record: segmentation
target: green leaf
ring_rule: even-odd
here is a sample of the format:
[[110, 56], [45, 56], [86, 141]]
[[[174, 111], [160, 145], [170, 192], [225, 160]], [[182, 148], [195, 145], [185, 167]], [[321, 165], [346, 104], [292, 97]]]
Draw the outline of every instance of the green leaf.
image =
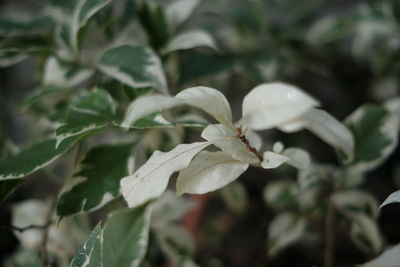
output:
[[133, 144], [121, 144], [117, 145], [105, 145], [96, 147], [90, 150], [80, 164], [81, 168], [72, 178], [70, 182], [74, 186], [66, 185], [69, 189], [64, 189], [64, 191], [60, 196], [57, 205], [57, 214], [60, 216], [66, 216], [85, 211], [91, 211], [100, 208], [113, 199], [120, 195], [119, 188], [121, 179], [129, 174], [129, 166]]
[[157, 55], [150, 49], [146, 47], [136, 46], [124, 45], [122, 46], [116, 47], [106, 50], [102, 56], [99, 63], [99, 68], [106, 74], [134, 88], [154, 87], [163, 92], [167, 93], [167, 85], [161, 62]]
[[127, 209], [113, 213], [108, 219], [103, 229], [95, 228], [89, 238], [78, 251], [71, 263], [71, 267], [85, 266], [92, 267], [102, 266], [137, 267], [143, 259], [147, 248], [150, 219], [150, 213], [147, 206], [142, 206], [134, 209]]
[[89, 132], [92, 132], [100, 129], [106, 126], [113, 120], [115, 115], [116, 105], [113, 99], [106, 91], [97, 89], [87, 96], [81, 98], [70, 106], [65, 120], [61, 126], [56, 129], [57, 142], [57, 146], [61, 144], [67, 138]]
[[4, 180], [0, 181], [0, 202], [4, 200], [21, 182], [22, 181], [18, 180], [14, 179], [16, 180]]
[[40, 34], [47, 33], [53, 28], [54, 24], [53, 20], [50, 17], [41, 15], [30, 18], [21, 15], [19, 18], [6, 18], [4, 17], [0, 18], [0, 36], [5, 36], [9, 37], [14, 36], [22, 36]]
[[4, 160], [0, 161], [0, 181], [5, 180], [12, 179], [21, 178], [30, 174], [48, 165], [65, 153], [77, 142], [82, 138], [82, 135], [78, 135], [66, 139], [63, 143], [56, 148], [56, 139], [52, 139], [41, 142], [23, 151], [17, 155]]
[[382, 106], [374, 105], [365, 105], [357, 109], [354, 113], [350, 115], [346, 122], [353, 134], [355, 139], [355, 150], [354, 159], [351, 166], [362, 171], [367, 171], [373, 169], [386, 159], [392, 152], [396, 146], [399, 128], [399, 118]]

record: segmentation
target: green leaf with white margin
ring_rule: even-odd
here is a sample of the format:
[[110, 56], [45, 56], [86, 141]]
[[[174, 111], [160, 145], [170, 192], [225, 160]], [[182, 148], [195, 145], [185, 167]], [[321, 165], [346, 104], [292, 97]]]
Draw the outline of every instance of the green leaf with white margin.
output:
[[87, 154], [80, 164], [80, 169], [70, 180], [59, 197], [57, 205], [57, 214], [60, 216], [68, 216], [76, 213], [92, 211], [100, 208], [115, 198], [120, 195], [120, 180], [129, 174], [129, 166], [132, 162], [132, 150], [133, 144], [119, 144], [117, 145], [105, 145], [92, 148]]
[[291, 206], [297, 205], [297, 197], [299, 193], [299, 188], [294, 182], [290, 181], [279, 181], [273, 182], [268, 184], [264, 189], [263, 194], [264, 199], [268, 205], [277, 210], [282, 210], [286, 209]]
[[200, 0], [176, 0], [171, 3], [165, 7], [165, 12], [168, 19], [173, 25], [177, 26], [187, 20], [194, 11], [200, 2]]
[[181, 171], [177, 179], [177, 195], [182, 195], [183, 193], [198, 194], [202, 194], [219, 189], [227, 185], [237, 179], [242, 173], [246, 171], [250, 164], [243, 162], [241, 162], [233, 158], [228, 154], [222, 151], [214, 152], [202, 151], [195, 157], [189, 166]]
[[[173, 124], [166, 119], [161, 112], [155, 112], [142, 118], [133, 123], [129, 128], [140, 129], [158, 128], [161, 127], [174, 127], [174, 124]], [[114, 124], [121, 127], [126, 128], [125, 125], [123, 127], [122, 123], [114, 122]]]
[[151, 95], [146, 95], [138, 98], [133, 101], [129, 106], [126, 112], [121, 126], [125, 128], [129, 128], [133, 124], [144, 117], [150, 115], [155, 112], [157, 112], [163, 109], [167, 109], [175, 107], [183, 104], [182, 102], [172, 97], [159, 94], [153, 94]]
[[180, 50], [192, 49], [196, 47], [208, 47], [217, 50], [217, 48], [214, 40], [210, 34], [202, 30], [193, 30], [186, 32], [182, 33], [174, 37], [168, 42], [166, 46], [162, 51], [165, 54]]
[[150, 216], [150, 209], [146, 206], [142, 206], [134, 209], [127, 209], [115, 212], [110, 215], [103, 229], [95, 228], [88, 239], [77, 252], [71, 263], [70, 267], [86, 266], [89, 267], [106, 266], [135, 267], [139, 266], [143, 259], [147, 248], [149, 234]]
[[340, 211], [344, 215], [351, 220], [360, 213], [368, 215], [373, 218], [377, 218], [378, 214], [378, 202], [374, 196], [364, 191], [356, 190], [347, 190], [345, 191], [338, 191], [334, 193], [331, 197], [336, 209]]
[[189, 105], [196, 107], [213, 116], [216, 120], [225, 125], [229, 127], [234, 128], [232, 122], [232, 112], [229, 103], [226, 98], [222, 93], [215, 89], [207, 87], [199, 86], [186, 89], [177, 94], [175, 97], [180, 100]]
[[76, 143], [84, 136], [78, 135], [66, 139], [65, 141], [56, 148], [56, 139], [51, 139], [40, 142], [14, 156], [0, 161], [0, 181], [5, 180], [12, 179], [21, 178], [30, 174], [40, 169], [45, 167], [54, 161], [59, 157], [65, 153]]
[[106, 74], [120, 81], [125, 84], [134, 88], [153, 87], [157, 88], [161, 92], [168, 95], [167, 83], [160, 58], [148, 47], [125, 45], [114, 47], [106, 50], [100, 59], [98, 65], [99, 69]]
[[96, 89], [88, 95], [81, 98], [70, 106], [65, 120], [61, 126], [56, 129], [57, 146], [61, 144], [67, 138], [103, 128], [109, 124], [114, 118], [116, 110], [116, 104], [108, 92], [104, 90]]
[[346, 123], [352, 132], [355, 139], [355, 153], [353, 162], [351, 164], [351, 168], [364, 172], [373, 169], [383, 162], [393, 151], [397, 145], [398, 134], [399, 130], [399, 119], [397, 114], [388, 111], [385, 107], [377, 105], [363, 105], [354, 112], [346, 119]]
[[383, 241], [377, 225], [375, 220], [368, 216], [364, 214], [357, 214], [354, 218], [353, 223], [351, 229], [351, 237], [354, 243], [362, 250], [367, 253], [375, 254], [379, 253], [383, 246]]
[[397, 191], [392, 193], [384, 200], [384, 202], [379, 206], [379, 210], [380, 209], [385, 206], [389, 204], [396, 203], [400, 203], [400, 190]]
[[50, 17], [41, 15], [34, 16], [29, 18], [26, 14], [22, 14], [9, 18], [4, 17], [0, 18], [0, 36], [7, 37], [23, 36], [41, 34], [45, 33], [49, 33], [54, 25], [53, 21]]
[[380, 255], [376, 258], [368, 262], [361, 265], [356, 265], [359, 267], [397, 267], [399, 266], [400, 258], [400, 244], [397, 245], [387, 249]]
[[203, 149], [211, 144], [210, 142], [197, 142], [190, 144], [180, 144], [172, 150], [168, 152], [155, 151], [146, 163], [139, 168], [134, 174], [126, 177], [121, 180], [121, 191], [129, 207], [134, 207], [144, 203], [151, 199], [159, 197], [165, 190], [168, 184], [170, 177], [174, 172], [179, 171], [187, 167], [190, 163], [193, 157]]
[[240, 140], [238, 136], [238, 132], [222, 124], [214, 124], [206, 127], [202, 132], [201, 137], [202, 137], [228, 154], [238, 161], [244, 162], [252, 164], [258, 164], [260, 161], [256, 155], [250, 151], [248, 149], [245, 143]]
[[79, 0], [77, 3], [73, 13], [69, 28], [70, 30], [70, 38], [72, 47], [77, 51], [78, 49], [78, 35], [79, 31], [89, 20], [92, 17], [100, 10], [108, 4], [111, 0]]
[[289, 212], [285, 212], [280, 214], [276, 216], [270, 224], [268, 228], [268, 240], [267, 245], [268, 253], [271, 257], [276, 254], [283, 249], [299, 241], [304, 236], [306, 229], [306, 221], [294, 214]]
[[312, 109], [300, 117], [286, 123], [282, 125], [280, 125], [279, 129], [285, 132], [294, 132], [300, 130], [304, 128], [310, 131], [316, 135], [328, 144], [334, 147], [339, 149], [345, 153], [346, 157], [346, 162], [350, 162], [354, 156], [354, 139], [352, 134], [347, 127], [337, 120], [332, 116], [326, 112], [322, 110], [318, 109]]
[[304, 114], [312, 108], [318, 106], [318, 102], [295, 86], [283, 83], [275, 82], [277, 83], [270, 83], [262, 84], [252, 89], [244, 98], [242, 106], [243, 117], [240, 121], [241, 124], [253, 130], [263, 130], [275, 127], [298, 117]]

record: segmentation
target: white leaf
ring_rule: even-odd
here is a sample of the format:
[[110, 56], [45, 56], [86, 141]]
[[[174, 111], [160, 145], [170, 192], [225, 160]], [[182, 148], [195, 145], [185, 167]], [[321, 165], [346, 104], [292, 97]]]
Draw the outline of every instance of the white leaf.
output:
[[273, 146], [273, 152], [278, 153], [282, 153], [284, 148], [284, 146], [282, 142], [278, 141], [279, 142], [275, 142]]
[[210, 145], [210, 142], [198, 142], [190, 144], [183, 144], [179, 145], [172, 150], [168, 152], [155, 151], [146, 163], [137, 170], [133, 175], [125, 177], [121, 181], [121, 190], [124, 197], [127, 202], [129, 207], [134, 207], [144, 203], [149, 200], [160, 196], [166, 189], [170, 177], [174, 172], [179, 171], [188, 166], [194, 156], [207, 146]]
[[282, 154], [290, 159], [287, 162], [287, 163], [299, 169], [307, 169], [310, 164], [310, 159], [309, 154], [305, 151], [301, 149], [297, 148], [289, 148], [284, 150]]
[[379, 209], [380, 209], [386, 205], [393, 203], [399, 203], [400, 201], [400, 190], [397, 191], [392, 193], [391, 193], [379, 207]]
[[204, 31], [200, 30], [194, 30], [182, 33], [176, 36], [171, 40], [168, 43], [162, 53], [168, 53], [173, 52], [178, 50], [182, 50], [189, 49], [202, 46], [209, 47], [215, 50], [217, 49], [214, 40], [210, 34]]
[[206, 112], [212, 116], [218, 121], [228, 126], [233, 128], [232, 123], [232, 114], [230, 106], [226, 98], [222, 93], [215, 89], [207, 87], [199, 86], [183, 90], [175, 96], [177, 99], [181, 100], [187, 104], [201, 109]]
[[252, 147], [256, 149], [256, 150], [260, 150], [262, 147], [263, 143], [261, 138], [256, 132], [249, 130], [245, 133], [245, 136], [247, 140], [248, 140], [251, 146]]
[[400, 244], [397, 245], [386, 250], [380, 255], [376, 258], [368, 262], [361, 265], [357, 265], [360, 267], [398, 267], [400, 262]]
[[177, 181], [177, 194], [182, 195], [183, 193], [202, 194], [216, 190], [227, 185], [236, 179], [248, 168], [249, 164], [238, 161], [222, 151], [214, 152], [203, 151], [198, 154], [190, 165], [185, 169], [180, 172]]
[[178, 25], [182, 23], [186, 20], [188, 19], [200, 2], [200, 0], [177, 0], [166, 6], [165, 11], [167, 17], [169, 21], [171, 21], [173, 24]]
[[154, 94], [152, 95], [147, 95], [140, 97], [132, 102], [129, 106], [125, 115], [124, 119], [122, 123], [122, 127], [128, 128], [135, 122], [140, 119], [157, 111], [170, 108], [184, 104], [178, 100], [169, 96], [162, 95], [158, 94]]
[[245, 97], [242, 104], [243, 112], [242, 124], [254, 130], [262, 130], [272, 128], [300, 116], [306, 112], [311, 108], [317, 106], [318, 102], [311, 97], [294, 86], [283, 83], [277, 82], [273, 83], [263, 84], [256, 87], [249, 93]]
[[286, 212], [287, 213], [282, 213], [277, 216], [273, 220], [270, 224], [268, 230], [268, 252], [271, 256], [283, 249], [300, 240], [304, 234], [306, 229], [306, 224], [304, 219], [298, 217], [292, 213]]
[[263, 155], [263, 161], [261, 162], [261, 166], [265, 169], [269, 169], [276, 168], [282, 164], [290, 160], [290, 158], [286, 157], [286, 156], [269, 151], [265, 151]]
[[203, 131], [201, 135], [205, 140], [212, 142], [216, 146], [233, 157], [235, 159], [244, 162], [255, 164], [259, 163], [260, 161], [256, 155], [248, 149], [245, 143], [241, 141], [238, 137], [238, 132], [222, 124], [208, 125]]

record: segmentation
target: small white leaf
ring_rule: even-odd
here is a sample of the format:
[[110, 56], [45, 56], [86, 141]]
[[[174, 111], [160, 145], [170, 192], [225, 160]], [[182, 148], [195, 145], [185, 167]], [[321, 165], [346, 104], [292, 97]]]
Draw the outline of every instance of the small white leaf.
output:
[[393, 203], [399, 203], [400, 201], [400, 190], [397, 191], [392, 193], [391, 193], [379, 207], [379, 209], [380, 209], [386, 205]]
[[184, 104], [176, 99], [169, 96], [162, 95], [158, 94], [154, 94], [152, 95], [147, 95], [140, 97], [132, 102], [128, 108], [121, 126], [128, 129], [133, 123], [142, 118], [153, 113], [161, 110], [162, 109], [167, 109]]
[[310, 159], [309, 154], [305, 151], [301, 149], [297, 148], [289, 148], [284, 150], [282, 154], [290, 159], [287, 162], [287, 163], [299, 169], [307, 169], [310, 164]]
[[279, 154], [283, 152], [284, 147], [283, 143], [278, 141], [279, 142], [274, 143], [273, 148], [273, 152], [278, 153], [279, 153]]
[[244, 97], [242, 108], [243, 108], [243, 117], [241, 121], [242, 124], [254, 130], [262, 130], [272, 128], [300, 116], [306, 112], [311, 108], [317, 106], [318, 102], [311, 97], [294, 86], [283, 83], [278, 82], [274, 83], [263, 84], [256, 87]]
[[186, 20], [188, 19], [200, 2], [200, 0], [178, 0], [174, 1], [165, 8], [165, 12], [168, 19], [168, 20], [172, 22], [173, 24], [178, 25], [182, 23]]
[[179, 171], [188, 166], [194, 156], [207, 146], [211, 144], [210, 142], [197, 142], [190, 144], [183, 144], [179, 145], [172, 150], [168, 152], [155, 151], [146, 163], [132, 175], [126, 177], [121, 180], [121, 190], [124, 197], [127, 202], [129, 207], [134, 207], [144, 203], [149, 200], [160, 196], [166, 189], [170, 177], [174, 172]]
[[178, 50], [182, 50], [189, 49], [202, 46], [209, 47], [215, 50], [217, 49], [214, 40], [209, 33], [201, 30], [193, 30], [191, 31], [182, 33], [176, 36], [171, 40], [169, 42], [163, 50], [163, 53], [168, 53], [173, 52]]
[[361, 265], [357, 265], [360, 267], [398, 267], [400, 262], [400, 244], [397, 245], [386, 250], [380, 255], [376, 258], [368, 262]]
[[233, 158], [229, 155], [221, 151], [215, 152], [202, 151], [198, 154], [190, 165], [185, 169], [180, 172], [177, 181], [177, 194], [182, 195], [183, 193], [202, 194], [219, 189], [230, 183], [236, 179], [248, 168], [249, 164], [238, 161]]
[[187, 104], [201, 109], [206, 112], [212, 116], [218, 121], [228, 126], [233, 128], [232, 123], [232, 114], [230, 106], [226, 98], [222, 93], [215, 89], [207, 87], [198, 86], [183, 90], [175, 96], [177, 99], [181, 100]]
[[212, 142], [216, 146], [233, 157], [235, 159], [244, 162], [255, 164], [259, 163], [260, 161], [257, 156], [248, 149], [245, 143], [241, 141], [238, 137], [238, 132], [222, 124], [208, 125], [203, 131], [201, 135], [205, 140]]
[[290, 158], [286, 157], [286, 156], [269, 151], [265, 151], [263, 155], [263, 161], [261, 162], [261, 166], [265, 169], [269, 169], [276, 168], [282, 164], [290, 160]]

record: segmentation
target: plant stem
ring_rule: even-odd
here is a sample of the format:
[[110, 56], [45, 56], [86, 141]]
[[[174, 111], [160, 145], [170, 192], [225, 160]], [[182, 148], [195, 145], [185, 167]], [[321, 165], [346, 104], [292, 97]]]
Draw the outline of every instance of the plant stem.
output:
[[0, 225], [1, 228], [18, 231], [18, 232], [22, 232], [33, 229], [45, 229], [50, 226], [53, 222], [54, 221], [48, 221], [46, 224], [42, 225], [31, 225], [23, 227], [19, 227], [12, 225]]
[[325, 241], [324, 262], [324, 267], [333, 267], [334, 261], [335, 236], [335, 226], [334, 222], [335, 212], [335, 208], [333, 203], [331, 199], [329, 199], [328, 202], [328, 208], [327, 213], [325, 217]]

